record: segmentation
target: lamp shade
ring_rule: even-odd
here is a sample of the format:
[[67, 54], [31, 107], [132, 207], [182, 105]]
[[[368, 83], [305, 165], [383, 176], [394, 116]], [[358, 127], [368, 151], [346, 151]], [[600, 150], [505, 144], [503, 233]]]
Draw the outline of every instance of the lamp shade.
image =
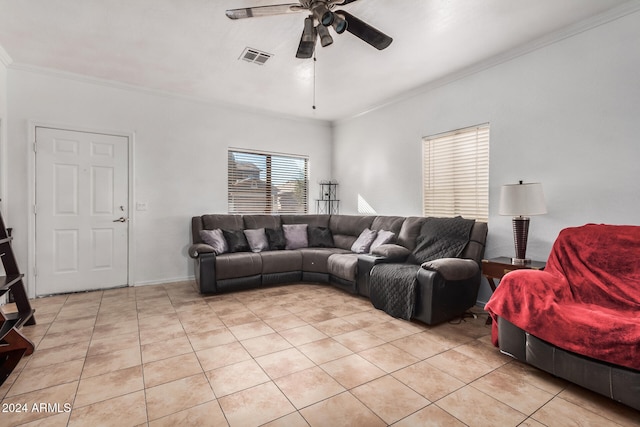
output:
[[545, 199], [541, 183], [522, 183], [522, 181], [518, 184], [512, 184], [502, 185], [499, 211], [499, 215], [523, 216], [547, 214]]

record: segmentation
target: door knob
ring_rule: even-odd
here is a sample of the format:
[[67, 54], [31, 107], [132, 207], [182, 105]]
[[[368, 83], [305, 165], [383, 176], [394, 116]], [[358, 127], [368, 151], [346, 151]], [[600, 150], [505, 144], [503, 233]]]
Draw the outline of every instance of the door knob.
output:
[[126, 218], [122, 217], [118, 218], [120, 219], [113, 220], [113, 222], [126, 222], [127, 220]]

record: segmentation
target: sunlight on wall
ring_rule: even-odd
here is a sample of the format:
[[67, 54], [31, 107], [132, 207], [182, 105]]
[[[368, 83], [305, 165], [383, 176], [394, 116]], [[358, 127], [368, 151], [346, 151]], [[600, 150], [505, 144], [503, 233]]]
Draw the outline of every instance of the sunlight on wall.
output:
[[363, 214], [375, 214], [377, 213], [371, 205], [359, 194], [358, 195], [358, 213]]

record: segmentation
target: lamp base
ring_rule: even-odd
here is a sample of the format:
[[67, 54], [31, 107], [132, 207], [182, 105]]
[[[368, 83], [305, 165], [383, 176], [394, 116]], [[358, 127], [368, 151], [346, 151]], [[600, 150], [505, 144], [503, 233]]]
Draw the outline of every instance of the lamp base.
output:
[[524, 265], [531, 264], [531, 259], [512, 258], [511, 257], [511, 261], [512, 265]]
[[512, 264], [517, 264], [513, 260], [526, 260], [526, 252], [528, 236], [528, 232], [530, 220], [531, 219], [527, 217], [520, 216], [518, 217], [513, 217], [512, 221], [514, 237], [515, 253], [516, 257], [512, 258]]

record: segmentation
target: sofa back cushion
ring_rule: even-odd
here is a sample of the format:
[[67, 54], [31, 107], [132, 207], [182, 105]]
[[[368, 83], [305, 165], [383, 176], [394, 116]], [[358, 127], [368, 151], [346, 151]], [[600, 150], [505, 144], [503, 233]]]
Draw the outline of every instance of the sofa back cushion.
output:
[[329, 227], [329, 215], [317, 215], [314, 214], [310, 215], [281, 215], [280, 218], [282, 224], [307, 224], [308, 226], [323, 227]]
[[480, 264], [484, 254], [488, 229], [487, 223], [476, 221], [471, 231], [469, 242], [463, 251], [460, 257], [473, 260]]
[[203, 229], [207, 229], [211, 230], [215, 229], [238, 230], [243, 230], [244, 226], [243, 219], [241, 215], [224, 214], [209, 214], [207, 215], [203, 215], [202, 218]]
[[281, 227], [281, 221], [280, 216], [274, 215], [243, 215], [244, 227], [246, 229], [255, 229], [264, 228], [277, 229]]
[[420, 233], [422, 225], [425, 221], [425, 217], [407, 217], [403, 223], [398, 235], [397, 244], [403, 246], [412, 251], [416, 245], [416, 239]]
[[[405, 217], [395, 216], [377, 216], [373, 221], [370, 228], [373, 230], [379, 231], [383, 230], [393, 232], [397, 238], [399, 234], [403, 224], [405, 220]], [[395, 239], [393, 241], [389, 243], [395, 243]]]
[[371, 216], [345, 215], [332, 215], [329, 224], [329, 226], [332, 232], [335, 246], [342, 249], [350, 250], [356, 240], [365, 229], [370, 228], [375, 217]]

